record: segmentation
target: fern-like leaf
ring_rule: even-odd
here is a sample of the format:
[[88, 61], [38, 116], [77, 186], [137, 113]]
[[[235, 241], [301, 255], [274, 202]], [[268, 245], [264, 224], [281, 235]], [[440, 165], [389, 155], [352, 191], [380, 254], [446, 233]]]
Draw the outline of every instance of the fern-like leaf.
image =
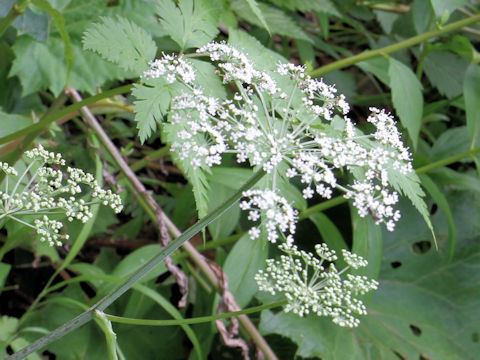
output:
[[83, 45], [84, 49], [91, 50], [97, 53], [107, 60], [116, 63], [126, 70], [132, 70], [139, 74], [148, 68], [148, 63], [155, 58], [157, 47], [151, 36], [143, 29], [134, 23], [117, 15], [117, 19], [101, 17], [102, 23], [95, 24], [84, 33], [83, 40]]
[[217, 9], [211, 5], [213, 2], [206, 0], [182, 0], [178, 1], [178, 8], [173, 0], [159, 0], [157, 7], [157, 13], [160, 17], [163, 26], [173, 40], [184, 50], [188, 48], [199, 47], [209, 42], [218, 34], [217, 24]]
[[424, 219], [433, 236], [436, 245], [436, 240], [428, 209], [426, 204], [423, 198], [425, 194], [420, 185], [420, 180], [416, 173], [412, 172], [406, 175], [405, 175], [394, 169], [389, 169], [388, 174], [389, 181], [396, 191], [401, 194], [407, 196], [416, 209], [417, 209]]

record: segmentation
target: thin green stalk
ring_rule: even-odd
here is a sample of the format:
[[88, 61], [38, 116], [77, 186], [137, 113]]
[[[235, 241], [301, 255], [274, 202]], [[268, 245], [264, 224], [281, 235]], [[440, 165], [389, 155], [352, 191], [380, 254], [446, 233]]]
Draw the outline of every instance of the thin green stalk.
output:
[[[480, 152], [480, 147], [477, 147], [456, 155], [451, 156], [447, 158], [440, 160], [419, 168], [414, 171], [418, 174], [420, 174], [428, 172], [437, 168], [451, 164], [465, 158], [470, 157]], [[326, 210], [333, 207], [344, 203], [349, 201], [342, 196], [339, 196], [320, 203], [306, 209], [299, 214], [299, 219], [302, 220], [308, 218], [312, 214], [317, 212]]]
[[182, 319], [176, 320], [177, 319], [160, 320], [142, 319], [138, 319], [114, 316], [115, 315], [104, 314], [105, 317], [112, 322], [132, 325], [155, 326], [172, 326], [210, 322], [220, 319], [235, 317], [239, 315], [256, 313], [264, 310], [282, 306], [286, 304], [288, 300], [284, 300], [275, 303], [253, 307], [234, 312], [225, 313], [208, 316]]
[[0, 21], [0, 38], [3, 34], [18, 16], [24, 13], [31, 0], [20, 0], [15, 4], [13, 5], [11, 10], [10, 11], [7, 16]]
[[360, 54], [343, 59], [318, 68], [314, 70], [309, 74], [313, 77], [317, 77], [331, 71], [341, 69], [350, 66], [359, 62], [365, 61], [375, 57], [380, 56], [408, 48], [423, 42], [427, 40], [472, 24], [476, 22], [480, 21], [480, 14], [479, 14], [451, 23], [442, 27], [410, 38], [392, 45], [387, 46], [376, 50], [368, 50]]
[[163, 261], [183, 244], [223, 214], [241, 198], [243, 191], [249, 189], [259, 181], [266, 173], [262, 170], [256, 173], [237, 191], [228, 199], [214, 211], [189, 228], [176, 239], [168, 244], [161, 253], [156, 256], [146, 263], [126, 280], [114, 289], [107, 295], [95, 304], [89, 309], [55, 330], [14, 354], [10, 356], [9, 360], [19, 360], [40, 349], [52, 342], [60, 338], [88, 322], [94, 317], [94, 313], [98, 310], [103, 311], [129, 289], [145, 275]]
[[478, 147], [469, 150], [465, 152], [442, 159], [434, 162], [425, 166], [421, 167], [416, 170], [416, 173], [419, 174], [425, 173], [437, 168], [451, 164], [456, 162], [462, 159], [470, 157], [474, 157], [472, 156], [480, 152], [480, 147]]
[[80, 102], [76, 103], [64, 108], [63, 109], [48, 116], [41, 120], [37, 123], [13, 133], [6, 136], [0, 137], [0, 145], [4, 144], [21, 137], [42, 130], [55, 121], [62, 117], [80, 109], [84, 106], [94, 103], [99, 100], [130, 91], [133, 85], [130, 84], [106, 91], [102, 93], [95, 95], [85, 99]]
[[166, 146], [163, 147], [149, 154], [142, 159], [137, 161], [131, 165], [130, 166], [131, 170], [133, 171], [137, 171], [141, 169], [147, 165], [148, 163], [156, 160], [170, 153], [170, 147]]

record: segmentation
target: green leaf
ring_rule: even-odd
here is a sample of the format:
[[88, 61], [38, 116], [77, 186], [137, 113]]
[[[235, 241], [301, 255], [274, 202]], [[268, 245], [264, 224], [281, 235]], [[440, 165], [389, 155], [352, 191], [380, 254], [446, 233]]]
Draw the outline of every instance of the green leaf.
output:
[[33, 123], [31, 118], [24, 116], [16, 114], [7, 114], [0, 111], [0, 125], [1, 123], [0, 132], [0, 137], [6, 136], [24, 128], [27, 127]]
[[69, 34], [66, 29], [65, 20], [62, 14], [57, 10], [53, 8], [47, 0], [33, 0], [32, 2], [39, 8], [44, 11], [51, 15], [54, 23], [58, 31], [63, 42], [64, 48], [64, 54], [66, 62], [66, 84], [68, 84], [71, 71], [75, 60]]
[[457, 55], [447, 51], [435, 51], [428, 54], [425, 59], [424, 66], [424, 70], [431, 83], [438, 89], [440, 93], [451, 99], [463, 92], [462, 86], [463, 80], [469, 61], [463, 57]]
[[[208, 226], [209, 231], [213, 239], [215, 240], [224, 238], [231, 234], [237, 225], [240, 217], [240, 208], [237, 206], [233, 206], [228, 210], [214, 222]], [[208, 201], [208, 207], [210, 212], [220, 205], [234, 193], [235, 189], [230, 188], [215, 181], [215, 175], [212, 173], [207, 180], [210, 186], [207, 197]], [[241, 187], [240, 183], [237, 188]]]
[[394, 232], [383, 231], [384, 249], [379, 289], [375, 291], [367, 306], [368, 315], [361, 318], [360, 326], [353, 330], [337, 327], [329, 319], [312, 316], [302, 319], [292, 314], [263, 312], [260, 327], [261, 333], [277, 333], [288, 337], [298, 344], [297, 355], [304, 357], [319, 357], [323, 359], [417, 359], [422, 358], [440, 360], [477, 359], [480, 321], [477, 315], [480, 311], [480, 289], [477, 285], [480, 280], [480, 244], [476, 240], [480, 235], [480, 225], [477, 220], [480, 215], [480, 193], [463, 191], [451, 191], [446, 194], [458, 231], [458, 241], [454, 258], [448, 263], [447, 225], [442, 214], [434, 214], [435, 227], [439, 229], [439, 252], [434, 249], [429, 230], [418, 216], [417, 211], [406, 202], [399, 203], [402, 216]]
[[268, 24], [268, 28], [266, 28], [261, 20], [257, 17], [255, 13], [246, 2], [237, 0], [232, 3], [232, 9], [247, 21], [262, 28], [269, 29], [272, 33], [306, 41], [311, 43], [313, 42], [307, 34], [287, 15], [282, 10], [274, 8], [263, 3], [258, 3], [258, 7], [262, 14], [265, 20]]
[[368, 266], [364, 268], [355, 271], [355, 274], [368, 276], [369, 278], [378, 279], [382, 261], [383, 245], [381, 229], [377, 224], [376, 226], [371, 216], [362, 218], [358, 214], [357, 209], [351, 205], [353, 240], [352, 252], [361, 256], [368, 261]]
[[358, 348], [354, 339], [348, 332], [341, 328], [332, 324], [330, 319], [311, 315], [302, 318], [292, 313], [287, 313], [281, 312], [274, 314], [270, 310], [266, 310], [261, 313], [261, 321], [259, 329], [263, 335], [272, 334], [278, 334], [287, 337], [298, 345], [296, 353], [296, 357], [309, 358], [316, 357], [327, 360], [342, 359], [363, 359], [361, 351]]
[[268, 255], [268, 243], [265, 239], [260, 238], [252, 241], [246, 232], [235, 244], [233, 248], [230, 252], [224, 264], [223, 269], [228, 277], [229, 289], [234, 296], [238, 304], [241, 308], [245, 307], [249, 303], [253, 296], [258, 290], [254, 277], [258, 270], [263, 269]]
[[[468, 151], [469, 147], [468, 140], [468, 129], [464, 126], [457, 127], [451, 128], [442, 133], [435, 142], [432, 147], [430, 153], [430, 160], [433, 161], [444, 159], [450, 156], [462, 153]], [[469, 159], [464, 159], [467, 161]]]
[[425, 195], [419, 184], [420, 180], [417, 175], [418, 174], [412, 172], [406, 175], [405, 175], [394, 169], [389, 169], [388, 174], [389, 182], [398, 193], [408, 197], [410, 201], [422, 216], [424, 220], [431, 232], [435, 240], [435, 236], [428, 209], [425, 202], [423, 198]]
[[205, 0], [179, 0], [178, 7], [173, 0], [160, 0], [157, 4], [157, 13], [164, 28], [172, 39], [180, 46], [181, 50], [195, 47], [199, 47], [208, 43], [219, 33], [216, 24], [218, 12], [213, 2]]
[[480, 97], [480, 65], [471, 63], [465, 75], [464, 86], [465, 107], [466, 113], [467, 127], [469, 132], [471, 144], [470, 148], [480, 147], [480, 103], [479, 105]]
[[260, 9], [258, 4], [256, 0], [247, 0], [248, 5], [254, 14], [261, 23], [263, 28], [266, 29], [270, 36], [272, 35], [266, 20], [261, 10]]
[[[56, 97], [62, 92], [66, 84], [67, 67], [63, 60], [63, 42], [58, 37], [52, 36], [45, 42], [37, 42], [27, 36], [20, 36], [12, 47], [16, 56], [9, 74], [11, 76], [18, 75], [23, 88], [23, 96], [42, 90], [50, 89]], [[70, 75], [69, 84], [74, 88], [91, 94], [95, 94], [99, 85], [103, 85], [106, 80], [121, 80], [130, 75], [116, 66], [101, 59], [98, 55], [86, 52], [78, 46], [73, 45], [73, 51], [75, 62]]]
[[448, 226], [448, 245], [449, 259], [452, 258], [455, 250], [456, 242], [456, 228], [450, 206], [446, 198], [436, 184], [432, 180], [429, 176], [425, 174], [421, 174], [420, 177], [423, 186], [427, 191], [438, 206], [443, 212], [446, 218]]
[[1, 292], [11, 268], [11, 266], [12, 265], [1, 262], [0, 263], [0, 292]]
[[[162, 251], [163, 247], [158, 244], [150, 244], [142, 247], [134, 251], [128, 255], [120, 262], [112, 273], [112, 275], [121, 278], [125, 278], [132, 274], [152, 258]], [[165, 264], [163, 262], [156, 267], [156, 268], [149, 272], [146, 276], [142, 278], [141, 282], [145, 282], [155, 278], [167, 271]]]
[[35, 40], [40, 41], [44, 41], [47, 39], [49, 31], [49, 22], [48, 16], [45, 12], [37, 13], [33, 12], [28, 6], [24, 13], [17, 17], [11, 25], [17, 29], [17, 35], [21, 35], [26, 34], [32, 36]]
[[451, 13], [456, 9], [459, 7], [464, 5], [467, 1], [465, 0], [430, 0], [432, 6], [434, 10], [436, 17], [438, 18], [442, 17], [446, 13], [450, 14]]
[[[341, 254], [342, 249], [349, 249], [342, 235], [336, 226], [325, 214], [319, 212], [309, 216], [309, 219], [314, 223], [322, 237], [323, 241], [327, 244], [330, 249], [335, 250], [336, 254]], [[347, 265], [344, 260], [342, 256], [339, 256], [336, 262], [338, 268], [345, 268]]]
[[148, 80], [145, 84], [135, 84], [132, 94], [136, 99], [134, 102], [136, 115], [135, 118], [139, 132], [139, 136], [142, 143], [151, 136], [152, 132], [157, 129], [157, 122], [161, 122], [167, 111], [169, 109], [171, 97], [164, 79], [162, 78]]
[[106, 60], [116, 63], [126, 70], [133, 70], [138, 73], [145, 71], [148, 67], [148, 63], [154, 59], [156, 54], [157, 48], [155, 43], [149, 33], [134, 23], [117, 15], [116, 19], [101, 17], [102, 23], [95, 24], [85, 32], [82, 40], [84, 49], [91, 50], [98, 53]]
[[408, 131], [414, 147], [416, 147], [421, 125], [423, 109], [423, 105], [422, 86], [410, 68], [393, 58], [389, 58], [389, 67], [388, 72], [390, 79], [390, 84], [392, 92], [392, 101], [402, 124]]

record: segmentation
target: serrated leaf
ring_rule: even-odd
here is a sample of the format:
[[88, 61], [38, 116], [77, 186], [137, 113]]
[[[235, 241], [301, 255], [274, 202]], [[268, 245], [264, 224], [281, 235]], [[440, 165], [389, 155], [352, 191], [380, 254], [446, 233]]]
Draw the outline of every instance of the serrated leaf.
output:
[[149, 80], [144, 84], [135, 84], [131, 94], [137, 99], [134, 101], [136, 117], [135, 118], [139, 132], [139, 136], [142, 143], [151, 136], [151, 135], [157, 128], [157, 122], [161, 121], [169, 108], [170, 104], [171, 96], [164, 78], [158, 78], [156, 79]]
[[269, 27], [261, 10], [260, 9], [258, 4], [256, 0], [247, 0], [248, 6], [249, 6], [251, 10], [259, 20], [261, 23], [263, 28], [266, 29], [270, 36], [272, 35], [270, 31]]
[[134, 23], [117, 15], [117, 19], [102, 17], [102, 23], [95, 24], [85, 32], [82, 40], [84, 49], [91, 50], [98, 53], [106, 60], [116, 63], [126, 70], [133, 70], [139, 74], [148, 68], [148, 63], [154, 59], [156, 54], [157, 48], [155, 43], [149, 34], [143, 29]]
[[435, 142], [432, 147], [430, 153], [430, 161], [437, 161], [448, 157], [454, 155], [468, 151], [469, 147], [468, 140], [469, 137], [467, 127], [463, 126], [459, 126], [447, 130], [442, 133]]
[[407, 130], [412, 141], [414, 147], [416, 147], [421, 126], [423, 110], [423, 103], [422, 86], [410, 68], [393, 58], [389, 58], [389, 67], [388, 72], [390, 80], [390, 85], [392, 92], [392, 101], [402, 124]]
[[469, 62], [464, 58], [447, 51], [434, 51], [436, 52], [431, 52], [426, 56], [424, 64], [424, 70], [431, 83], [438, 89], [440, 93], [450, 98], [452, 98], [462, 93], [462, 85], [465, 72]]
[[420, 177], [423, 186], [444, 214], [446, 218], [448, 226], [448, 247], [449, 259], [452, 258], [455, 250], [456, 242], [456, 228], [450, 206], [446, 198], [436, 184], [432, 180], [429, 176], [425, 174], [421, 174]]
[[425, 195], [420, 185], [420, 180], [417, 174], [412, 172], [405, 175], [399, 172], [398, 170], [390, 168], [388, 171], [388, 178], [390, 183], [397, 192], [407, 197], [417, 210], [420, 213], [435, 239], [435, 236], [428, 209], [426, 204], [423, 198]]
[[199, 47], [208, 43], [219, 33], [216, 24], [217, 9], [214, 7], [214, 3], [206, 0], [180, 0], [177, 6], [173, 0], [160, 0], [157, 4], [157, 13], [164, 28], [172, 39], [179, 45], [182, 50], [194, 47]]
[[[268, 28], [272, 33], [306, 41], [311, 43], [313, 42], [303, 30], [303, 29], [296, 24], [292, 19], [281, 10], [272, 7], [263, 3], [258, 3], [258, 6], [265, 20], [268, 24]], [[262, 21], [257, 17], [255, 13], [246, 2], [237, 0], [232, 3], [232, 9], [247, 21], [255, 25], [266, 29]]]

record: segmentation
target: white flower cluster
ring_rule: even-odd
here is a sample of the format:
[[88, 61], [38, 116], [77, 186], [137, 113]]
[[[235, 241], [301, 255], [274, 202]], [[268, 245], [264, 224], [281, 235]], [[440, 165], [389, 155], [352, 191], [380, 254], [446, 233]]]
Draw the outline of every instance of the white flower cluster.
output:
[[[85, 223], [92, 217], [91, 206], [97, 202], [110, 207], [117, 213], [121, 211], [123, 207], [120, 197], [111, 191], [100, 188], [93, 176], [79, 169], [67, 167], [66, 172], [62, 171], [61, 167], [65, 165], [65, 161], [60, 154], [48, 152], [40, 144], [38, 147], [25, 153], [28, 165], [23, 173], [19, 177], [15, 169], [4, 163], [0, 163], [0, 169], [7, 175], [5, 179], [5, 191], [0, 191], [0, 218], [12, 219], [34, 229], [40, 237], [40, 241], [46, 241], [52, 246], [62, 244], [62, 240], [68, 239], [68, 235], [59, 234], [63, 224], [56, 219], [64, 215], [68, 221], [79, 220]], [[11, 187], [9, 183], [10, 177], [17, 180]], [[87, 190], [91, 192], [88, 200], [84, 199]], [[33, 225], [29, 223], [33, 216], [41, 216], [42, 217], [33, 219]], [[24, 221], [18, 217], [27, 217]]]
[[[287, 244], [290, 245], [294, 242], [293, 235], [295, 232], [298, 212], [282, 197], [270, 190], [249, 190], [242, 193], [247, 198], [240, 203], [240, 209], [248, 211], [248, 220], [256, 222], [260, 220], [267, 234], [268, 242], [276, 243], [280, 234]], [[252, 227], [249, 231], [250, 238], [253, 240], [260, 236], [261, 230], [257, 227]]]
[[300, 250], [295, 245], [289, 246], [283, 243], [279, 248], [287, 254], [281, 256], [279, 260], [267, 259], [266, 271], [259, 271], [255, 277], [260, 290], [273, 294], [282, 293], [286, 296], [288, 303], [285, 308], [286, 312], [292, 312], [302, 317], [312, 312], [320, 316], [331, 316], [335, 324], [345, 327], [355, 327], [359, 325], [359, 320], [357, 316], [367, 314], [364, 303], [356, 297], [378, 288], [378, 282], [363, 276], [349, 274], [342, 276], [349, 267], [356, 268], [367, 266], [367, 262], [359, 256], [344, 250], [342, 255], [349, 266], [339, 271], [331, 261], [336, 260], [335, 252], [331, 250], [324, 244], [316, 246], [316, 251], [320, 259], [310, 253]]
[[[393, 230], [400, 213], [393, 208], [399, 196], [389, 188], [389, 177], [392, 172], [406, 174], [412, 171], [410, 154], [403, 144], [393, 118], [383, 111], [373, 108], [368, 121], [376, 127], [374, 134], [363, 134], [346, 115], [350, 108], [343, 95], [338, 95], [336, 89], [320, 80], [310, 78], [302, 67], [291, 64], [279, 64], [275, 71], [258, 71], [245, 54], [225, 43], [211, 43], [198, 50], [198, 54], [208, 56], [217, 67], [216, 73], [223, 78], [223, 82], [237, 90], [227, 99], [219, 99], [206, 95], [195, 81], [195, 72], [184, 58], [167, 55], [151, 63], [151, 69], [144, 73], [143, 78], [165, 77], [168, 82], [178, 81], [185, 90], [173, 99], [168, 123], [163, 126], [167, 132], [176, 134], [176, 140], [170, 148], [186, 166], [207, 168], [221, 163], [223, 154], [234, 153], [239, 163], [249, 162], [251, 166], [262, 166], [271, 179], [271, 191], [275, 191], [276, 177], [299, 178], [304, 187], [303, 195], [307, 200], [316, 194], [327, 199], [332, 196], [334, 190], [344, 192], [346, 198], [351, 198], [361, 217], [371, 213], [377, 224], [385, 223], [388, 230]], [[335, 174], [344, 170], [350, 171], [354, 178], [353, 184], [340, 184]], [[253, 239], [259, 234], [259, 230], [255, 228], [250, 231]], [[286, 170], [280, 174], [279, 167]]]

